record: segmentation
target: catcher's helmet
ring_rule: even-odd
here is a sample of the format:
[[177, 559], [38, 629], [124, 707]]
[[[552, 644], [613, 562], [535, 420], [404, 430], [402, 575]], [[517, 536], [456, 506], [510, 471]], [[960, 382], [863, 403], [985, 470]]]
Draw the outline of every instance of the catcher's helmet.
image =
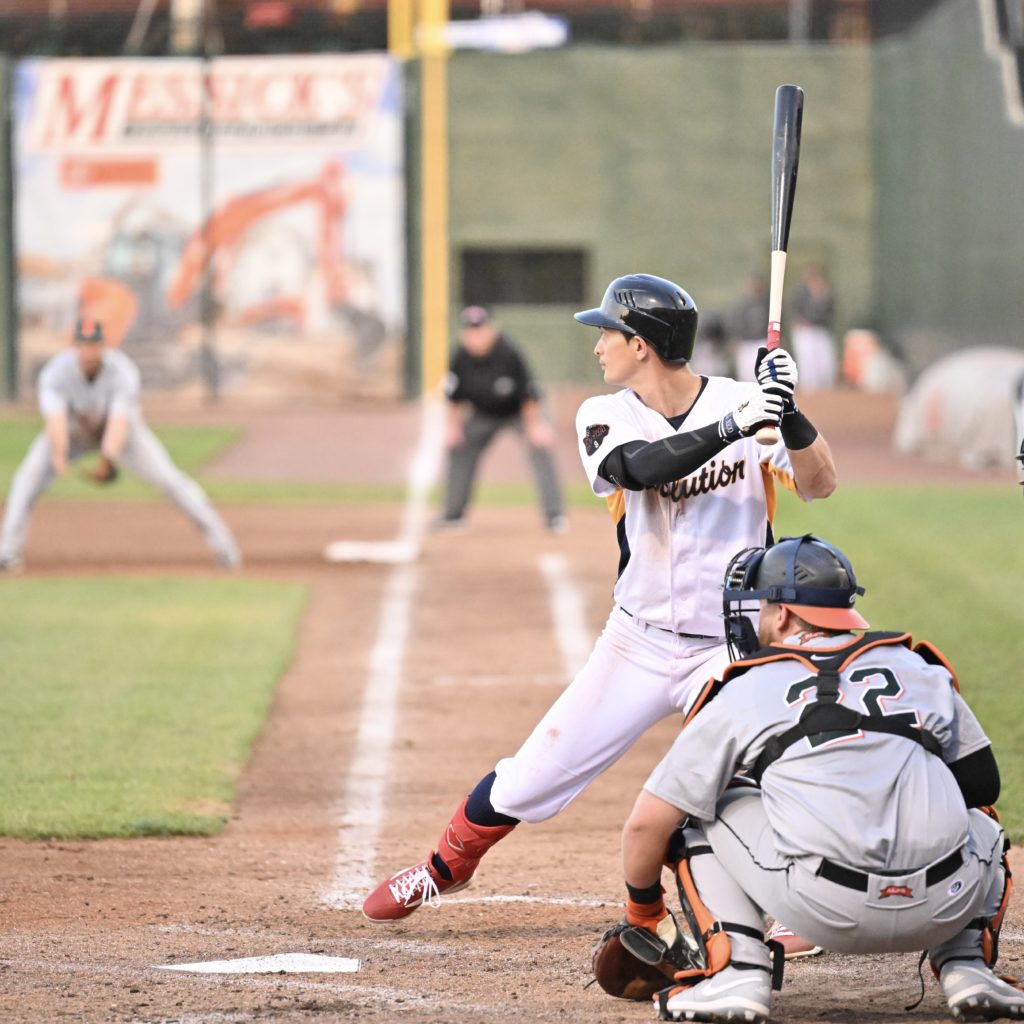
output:
[[743, 603], [765, 601], [781, 604], [809, 624], [830, 630], [866, 629], [870, 625], [853, 607], [856, 597], [864, 594], [864, 588], [858, 586], [851, 564], [839, 549], [820, 538], [809, 534], [799, 537], [784, 538], [772, 547], [745, 549], [733, 558], [726, 571], [723, 589], [723, 613], [730, 653], [733, 658], [750, 656], [758, 648], [757, 636]]
[[617, 330], [631, 336], [638, 335], [650, 344], [663, 360], [674, 363], [688, 361], [692, 355], [698, 323], [698, 310], [693, 300], [687, 292], [670, 281], [649, 274], [632, 274], [615, 279], [607, 288], [600, 307], [575, 313], [575, 319], [587, 325]]

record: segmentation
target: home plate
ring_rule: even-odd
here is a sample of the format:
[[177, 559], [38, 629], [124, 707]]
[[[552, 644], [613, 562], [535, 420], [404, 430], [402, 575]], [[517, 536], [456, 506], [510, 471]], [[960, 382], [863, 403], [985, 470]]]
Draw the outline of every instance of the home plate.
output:
[[267, 956], [180, 964], [156, 965], [158, 969], [201, 973], [224, 974], [292, 973], [350, 973], [358, 971], [360, 964], [359, 959], [300, 953], [285, 953]]

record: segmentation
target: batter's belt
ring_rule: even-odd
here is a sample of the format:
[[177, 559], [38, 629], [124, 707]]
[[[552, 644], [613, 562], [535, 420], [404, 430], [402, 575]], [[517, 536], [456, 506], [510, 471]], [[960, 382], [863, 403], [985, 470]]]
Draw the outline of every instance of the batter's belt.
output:
[[[870, 875], [834, 863], [823, 858], [816, 874], [825, 879], [848, 888], [868, 893]], [[925, 882], [928, 887], [945, 879], [964, 863], [962, 850], [958, 849], [951, 854], [929, 867], [925, 874]], [[914, 873], [902, 871], [898, 872], [877, 872], [876, 875], [892, 875], [897, 877]]]
[[640, 625], [650, 626], [655, 629], [683, 638], [690, 639], [724, 642], [723, 637], [674, 631], [665, 627], [661, 627], [637, 618], [629, 611], [623, 607], [619, 606], [621, 611]]

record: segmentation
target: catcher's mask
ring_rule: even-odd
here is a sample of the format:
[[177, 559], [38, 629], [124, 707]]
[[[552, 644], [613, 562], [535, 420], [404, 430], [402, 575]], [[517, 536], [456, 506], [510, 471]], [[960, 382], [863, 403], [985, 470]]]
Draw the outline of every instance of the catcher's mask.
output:
[[820, 538], [809, 534], [799, 537], [784, 538], [770, 548], [745, 548], [734, 557], [727, 568], [723, 586], [723, 613], [730, 656], [735, 660], [750, 657], [760, 648], [757, 631], [750, 616], [758, 610], [760, 601], [779, 603], [808, 623], [829, 630], [867, 629], [870, 625], [853, 607], [856, 597], [866, 592], [857, 583], [852, 567], [840, 550]]

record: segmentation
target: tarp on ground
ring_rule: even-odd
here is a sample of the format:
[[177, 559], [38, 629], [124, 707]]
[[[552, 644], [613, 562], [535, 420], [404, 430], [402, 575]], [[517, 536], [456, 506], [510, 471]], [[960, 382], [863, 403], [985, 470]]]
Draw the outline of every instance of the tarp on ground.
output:
[[902, 453], [956, 460], [962, 466], [973, 468], [1014, 464], [1024, 433], [1024, 348], [979, 347], [959, 350], [941, 359], [921, 374], [902, 401], [894, 433], [894, 446]]

